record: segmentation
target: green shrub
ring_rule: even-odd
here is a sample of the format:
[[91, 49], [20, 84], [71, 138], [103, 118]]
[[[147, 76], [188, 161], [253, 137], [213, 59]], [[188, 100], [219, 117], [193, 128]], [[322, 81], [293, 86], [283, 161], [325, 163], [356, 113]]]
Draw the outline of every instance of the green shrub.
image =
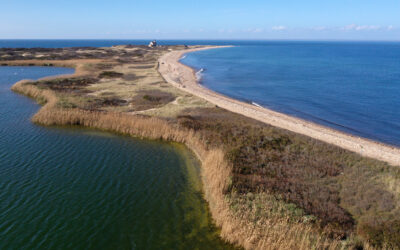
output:
[[161, 99], [161, 97], [148, 95], [144, 95], [143, 98], [144, 99], [151, 102], [159, 102]]
[[103, 71], [103, 72], [99, 74], [99, 78], [119, 78], [123, 76], [125, 74], [113, 71]]

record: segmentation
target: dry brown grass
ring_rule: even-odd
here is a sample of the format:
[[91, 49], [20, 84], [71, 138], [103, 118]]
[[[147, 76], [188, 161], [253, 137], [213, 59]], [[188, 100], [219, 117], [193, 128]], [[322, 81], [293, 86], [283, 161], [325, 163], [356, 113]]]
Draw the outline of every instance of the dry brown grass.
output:
[[[122, 57], [120, 61], [89, 60], [65, 61], [50, 61], [55, 66], [79, 67], [78, 74], [60, 81], [54, 77], [36, 82], [21, 81], [13, 86], [13, 90], [33, 98], [44, 105], [31, 120], [44, 125], [76, 125], [90, 127], [129, 135], [184, 143], [195, 152], [202, 162], [202, 178], [205, 196], [216, 224], [221, 228], [221, 236], [228, 241], [243, 246], [247, 249], [348, 249], [357, 248], [372, 249], [368, 241], [382, 248], [396, 248], [396, 232], [397, 224], [396, 217], [400, 207], [400, 192], [396, 186], [400, 181], [400, 173], [380, 162], [364, 158], [321, 142], [280, 129], [263, 125], [252, 120], [215, 107], [203, 100], [184, 93], [166, 84], [157, 72], [154, 64], [162, 50], [153, 54], [141, 51], [134, 59]], [[122, 73], [116, 78], [98, 78], [99, 73], [105, 71]], [[93, 78], [97, 80], [87, 84], [80, 80]], [[130, 112], [141, 109], [140, 104], [148, 110]], [[34, 61], [39, 65], [48, 61]], [[18, 66], [25, 62], [17, 61]], [[387, 223], [393, 218], [393, 224]], [[394, 246], [387, 243], [394, 242]]]
[[[168, 121], [153, 117], [135, 116], [119, 113], [73, 109], [61, 109], [57, 107], [57, 98], [52, 90], [41, 90], [25, 81], [20, 81], [11, 88], [15, 91], [39, 100], [46, 100], [46, 103], [32, 119], [36, 123], [47, 125], [78, 125], [135, 136], [183, 143], [193, 150], [202, 162], [202, 175], [205, 197], [209, 203], [211, 212], [216, 223], [221, 229], [221, 234], [223, 238], [232, 243], [243, 246], [247, 249], [308, 249], [312, 248], [319, 249], [339, 249], [343, 246], [342, 242], [333, 240], [317, 231], [310, 225], [299, 222], [290, 222], [291, 216], [273, 212], [269, 212], [261, 217], [257, 215], [256, 203], [243, 202], [241, 196], [226, 196], [225, 191], [229, 188], [232, 171], [232, 167], [226, 160], [224, 151], [215, 147], [209, 148], [194, 130], [178, 127]], [[267, 202], [263, 202], [261, 197], [260, 204], [272, 204]], [[236, 210], [231, 208], [236, 205]]]

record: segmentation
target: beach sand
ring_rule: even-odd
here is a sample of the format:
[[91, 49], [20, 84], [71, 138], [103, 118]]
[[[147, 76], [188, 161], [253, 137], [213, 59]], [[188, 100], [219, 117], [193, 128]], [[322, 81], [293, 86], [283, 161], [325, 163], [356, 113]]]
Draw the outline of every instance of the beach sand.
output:
[[392, 165], [400, 166], [400, 149], [396, 147], [377, 142], [367, 139], [358, 137], [326, 127], [301, 119], [297, 118], [265, 108], [257, 106], [236, 100], [210, 90], [197, 83], [195, 71], [191, 68], [178, 61], [187, 53], [207, 49], [223, 48], [220, 46], [209, 46], [209, 47], [175, 51], [170, 52], [166, 54], [159, 59], [159, 71], [166, 81], [178, 88], [194, 95], [202, 98], [224, 109], [246, 116], [273, 126], [289, 130], [290, 131], [308, 136], [315, 139], [355, 152], [363, 156], [372, 158], [387, 162]]

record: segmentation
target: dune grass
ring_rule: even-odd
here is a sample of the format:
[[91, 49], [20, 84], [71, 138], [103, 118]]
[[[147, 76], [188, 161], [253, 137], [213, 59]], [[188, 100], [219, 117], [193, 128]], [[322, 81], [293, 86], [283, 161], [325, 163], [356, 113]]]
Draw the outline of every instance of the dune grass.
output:
[[[400, 169], [382, 162], [366, 158], [334, 146], [297, 134], [270, 126], [216, 107], [199, 98], [191, 96], [165, 83], [156, 70], [156, 58], [168, 50], [152, 51], [140, 48], [113, 48], [113, 50], [128, 49], [137, 56], [132, 59], [121, 55], [116, 59], [81, 65], [84, 70], [80, 77], [73, 76], [66, 79], [50, 79], [33, 82], [20, 82], [13, 86], [13, 90], [32, 97], [46, 104], [33, 118], [34, 122], [45, 125], [80, 125], [140, 137], [180, 142], [185, 144], [194, 151], [202, 162], [202, 175], [204, 194], [216, 223], [221, 229], [221, 236], [228, 241], [250, 249], [365, 249], [382, 248], [393, 249], [400, 248], [400, 188]], [[109, 72], [119, 72], [111, 77], [98, 77], [105, 69]], [[114, 51], [114, 56], [123, 53]]]

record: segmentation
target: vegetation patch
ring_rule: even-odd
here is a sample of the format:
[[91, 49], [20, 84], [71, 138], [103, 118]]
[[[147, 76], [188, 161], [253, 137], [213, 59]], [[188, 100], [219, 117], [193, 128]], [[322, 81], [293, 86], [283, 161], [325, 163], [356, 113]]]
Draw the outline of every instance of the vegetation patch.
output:
[[154, 65], [137, 65], [133, 66], [129, 66], [130, 69], [150, 69], [154, 68]]
[[[370, 224], [361, 227], [362, 235], [372, 243], [377, 245], [394, 240], [391, 233], [393, 226], [390, 222], [398, 213], [395, 204], [399, 204], [399, 199], [389, 193], [376, 184], [375, 178], [383, 173], [398, 176], [397, 169], [381, 162], [361, 157], [355, 154], [331, 145], [297, 134], [270, 126], [218, 108], [188, 110], [176, 118], [179, 126], [197, 131], [209, 147], [223, 146], [227, 152], [226, 157], [233, 167], [232, 182], [225, 193], [254, 194], [266, 192], [277, 196], [283, 201], [293, 204], [300, 209], [307, 215], [316, 217], [320, 228], [328, 231], [332, 238], [345, 239], [354, 232], [361, 218], [376, 220], [380, 219], [380, 223]], [[364, 233], [369, 232], [374, 228], [383, 234], [388, 233], [373, 240], [375, 233]]]
[[176, 96], [168, 92], [165, 92], [157, 90], [150, 90], [146, 91], [142, 91], [138, 92], [136, 96], [131, 100], [130, 104], [132, 108], [136, 111], [146, 110], [161, 106], [171, 102], [175, 100]]
[[86, 98], [85, 97], [84, 102], [81, 103], [80, 107], [86, 110], [94, 111], [101, 110], [106, 107], [115, 107], [126, 106], [128, 105], [128, 101], [121, 99], [117, 97], [107, 96], [104, 97], [90, 98]]
[[96, 67], [96, 69], [101, 70], [108, 70], [113, 68], [113, 64], [107, 63], [99, 63], [95, 65]]
[[99, 74], [99, 78], [120, 78], [125, 74], [117, 72], [113, 71], [103, 71], [103, 72]]
[[128, 74], [127, 74], [123, 76], [123, 79], [127, 81], [131, 81], [138, 80], [146, 77], [142, 76], [138, 76], [132, 73]]
[[[4, 48], [0, 48], [0, 60], [14, 60], [12, 61], [21, 60], [61, 60], [84, 59], [108, 59], [117, 57], [118, 59], [114, 61], [124, 62], [135, 61], [135, 58], [146, 58], [149, 51], [145, 48], [138, 50], [130, 50], [107, 48], [81, 47], [75, 47], [73, 48]], [[104, 64], [99, 67], [102, 69], [110, 69], [110, 67], [106, 66], [102, 68], [101, 67], [109, 63], [101, 63]], [[160, 48], [155, 50], [156, 52], [161, 50], [165, 50], [164, 48]]]
[[60, 108], [69, 109], [73, 108], [77, 108], [77, 105], [69, 100], [68, 98], [60, 98], [57, 103], [57, 107]]
[[369, 241], [373, 245], [379, 248], [392, 249], [399, 249], [400, 243], [400, 221], [399, 217], [389, 220], [380, 218], [372, 217], [374, 218], [369, 218], [365, 220], [361, 221], [358, 227], [358, 233]]
[[[291, 250], [300, 243], [320, 249], [357, 248], [368, 247], [400, 249], [400, 168], [390, 166], [382, 162], [366, 158], [334, 146], [297, 134], [270, 126], [214, 106], [201, 99], [184, 93], [172, 87], [163, 80], [154, 67], [160, 55], [168, 51], [169, 47], [149, 49], [145, 46], [118, 46], [111, 48], [19, 49], [0, 49], [0, 65], [15, 65], [19, 63], [4, 61], [10, 58], [14, 60], [31, 59], [43, 60], [84, 59], [105, 59], [98, 62], [80, 63], [86, 76], [45, 80], [18, 84], [14, 89], [47, 104], [36, 118], [44, 124], [83, 124], [112, 130], [116, 128], [126, 133], [183, 142], [189, 137], [193, 145], [201, 145], [207, 153], [214, 154], [217, 160], [206, 162], [214, 167], [212, 177], [223, 179], [217, 189], [213, 185], [208, 191], [218, 189], [219, 202], [225, 202], [230, 210], [243, 224], [232, 222], [230, 214], [221, 216], [223, 222], [228, 221], [231, 235], [240, 230], [247, 231], [231, 240], [235, 242], [242, 236], [241, 242], [273, 242], [275, 248], [289, 248], [286, 242], [291, 241]], [[145, 111], [136, 113], [142, 115], [122, 114], [117, 112]], [[35, 65], [52, 64], [54, 62], [40, 61]], [[56, 107], [64, 109], [52, 110], [49, 103], [55, 103]], [[99, 78], [108, 79], [100, 82]], [[211, 199], [210, 208], [214, 205]], [[93, 93], [89, 94], [88, 87]], [[232, 225], [237, 226], [235, 231]]]
[[31, 83], [41, 89], [50, 89], [59, 92], [73, 92], [78, 93], [84, 91], [82, 92], [88, 93], [88, 91], [83, 89], [86, 87], [99, 81], [95, 78], [59, 78], [61, 79], [44, 80]]

